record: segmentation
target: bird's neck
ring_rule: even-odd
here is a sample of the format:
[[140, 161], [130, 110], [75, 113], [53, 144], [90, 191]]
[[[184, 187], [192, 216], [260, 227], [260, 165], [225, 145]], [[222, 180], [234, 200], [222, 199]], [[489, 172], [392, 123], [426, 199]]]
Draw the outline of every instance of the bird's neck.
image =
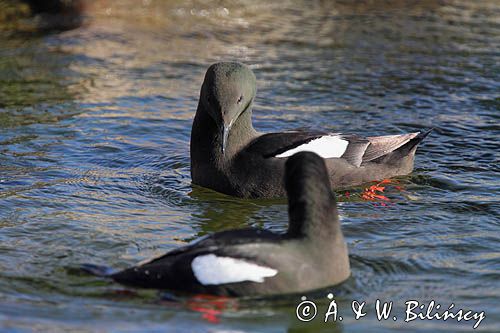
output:
[[[226, 146], [226, 150], [224, 154], [224, 159], [228, 160], [232, 159], [239, 151], [247, 145], [254, 139], [258, 136], [257, 131], [253, 128], [252, 121], [252, 109], [251, 104], [247, 110], [242, 113], [237, 119], [232, 126], [229, 133], [228, 137], [228, 141]], [[219, 146], [221, 148], [222, 141]]]
[[288, 236], [293, 238], [304, 237], [319, 243], [323, 243], [323, 241], [330, 242], [342, 235], [335, 199], [326, 193], [322, 196], [315, 196], [310, 194], [308, 190], [302, 190], [300, 194], [296, 195], [289, 193], [289, 223]]
[[229, 161], [245, 146], [258, 135], [252, 125], [252, 113], [251, 106], [243, 113], [241, 114], [231, 127], [227, 140], [226, 148], [224, 154], [222, 151], [222, 132], [220, 128], [200, 103], [197, 110], [193, 123], [191, 137], [191, 159], [202, 159], [201, 163], [208, 163], [213, 165], [218, 168], [222, 166]]

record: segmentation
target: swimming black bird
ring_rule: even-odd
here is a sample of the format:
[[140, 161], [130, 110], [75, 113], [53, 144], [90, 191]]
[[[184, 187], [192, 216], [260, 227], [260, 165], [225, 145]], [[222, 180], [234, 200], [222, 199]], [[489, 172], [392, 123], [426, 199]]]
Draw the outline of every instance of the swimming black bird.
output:
[[291, 293], [311, 290], [338, 284], [349, 277], [350, 271], [347, 248], [340, 225], [334, 196], [330, 188], [328, 176], [324, 160], [314, 153], [302, 152], [294, 155], [287, 160], [285, 178], [289, 209], [289, 227], [285, 235], [259, 229], [247, 229], [224, 231], [203, 237], [188, 245], [169, 252], [162, 256], [130, 268], [114, 273], [103, 267], [92, 265], [83, 265], [83, 269], [97, 275], [109, 277], [122, 284], [139, 287], [228, 296], [250, 296]]
[[346, 187], [406, 174], [413, 170], [414, 156], [417, 146], [429, 132], [373, 137], [362, 137], [357, 135], [314, 131], [292, 131], [265, 134], [259, 133], [252, 126], [252, 107], [256, 92], [256, 79], [252, 71], [244, 64], [233, 62], [221, 62], [208, 67], [202, 87], [197, 110], [192, 127], [190, 149], [192, 183], [230, 195], [249, 198], [270, 197], [283, 197], [285, 193], [283, 181], [284, 165], [287, 158], [297, 152], [304, 151], [314, 152], [325, 158], [330, 181], [334, 188]]

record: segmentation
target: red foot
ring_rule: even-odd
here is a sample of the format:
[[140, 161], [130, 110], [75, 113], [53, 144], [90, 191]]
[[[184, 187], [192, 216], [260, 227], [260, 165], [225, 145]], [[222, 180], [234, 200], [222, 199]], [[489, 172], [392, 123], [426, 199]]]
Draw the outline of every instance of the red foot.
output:
[[202, 318], [210, 322], [215, 324], [220, 322], [220, 318], [218, 317], [222, 312], [223, 310], [227, 309], [230, 302], [235, 300], [227, 297], [223, 297], [208, 295], [204, 295], [200, 294], [195, 296], [191, 298], [187, 301], [187, 306], [190, 310], [198, 312], [202, 314]]

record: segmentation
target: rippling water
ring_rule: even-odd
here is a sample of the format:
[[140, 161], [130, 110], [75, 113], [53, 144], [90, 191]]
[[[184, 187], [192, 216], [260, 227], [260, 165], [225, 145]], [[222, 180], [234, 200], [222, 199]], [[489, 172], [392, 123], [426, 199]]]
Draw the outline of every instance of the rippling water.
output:
[[[35, 330], [170, 331], [319, 332], [411, 331], [470, 331], [474, 322], [426, 321], [403, 322], [404, 302], [411, 299], [426, 303], [435, 299], [446, 309], [451, 302], [458, 308], [487, 311], [480, 330], [500, 332], [500, 204], [499, 199], [500, 7], [496, 1], [359, 1], [314, 2], [216, 1], [97, 1], [87, 6], [83, 25], [75, 30], [46, 33], [32, 30], [36, 23], [28, 19], [0, 22], [0, 330], [27, 331]], [[136, 291], [80, 273], [78, 264], [88, 262], [121, 268], [169, 250], [209, 232], [251, 225], [283, 232], [288, 222], [284, 200], [238, 200], [190, 185], [189, 170], [189, 135], [204, 72], [211, 63], [222, 60], [239, 60], [253, 67], [259, 83], [253, 122], [262, 132], [302, 127], [376, 135], [436, 128], [418, 151], [415, 172], [385, 188], [391, 203], [385, 206], [359, 199], [360, 188], [349, 198], [339, 192], [343, 229], [349, 246], [353, 277], [335, 292], [343, 322], [322, 324], [322, 317], [301, 325], [293, 315], [300, 296], [274, 300], [242, 301], [227, 306], [216, 325], [196, 311], [189, 300], [177, 300], [149, 291]], [[374, 300], [393, 301], [398, 320], [376, 321], [373, 308]], [[367, 301], [368, 316], [356, 321], [350, 311], [351, 300]], [[327, 305], [327, 289], [309, 297]]]

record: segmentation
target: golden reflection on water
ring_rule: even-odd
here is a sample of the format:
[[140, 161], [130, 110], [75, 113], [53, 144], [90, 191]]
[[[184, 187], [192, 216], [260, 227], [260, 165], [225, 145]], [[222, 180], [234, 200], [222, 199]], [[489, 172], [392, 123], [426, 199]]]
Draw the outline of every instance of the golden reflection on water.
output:
[[[433, 31], [420, 31], [417, 18], [424, 13], [434, 12], [436, 27], [446, 22], [457, 20], [474, 21], [476, 9], [495, 8], [495, 1], [482, 2], [480, 6], [472, 2], [460, 0], [439, 1], [301, 1], [268, 2], [264, 1], [137, 1], [127, 0], [123, 1], [83, 1], [82, 15], [85, 19], [81, 27], [61, 34], [57, 37], [69, 42], [40, 51], [56, 56], [73, 55], [77, 57], [63, 66], [76, 73], [60, 73], [61, 79], [49, 80], [50, 86], [45, 89], [38, 83], [33, 89], [53, 92], [52, 85], [60, 83], [58, 90], [67, 90], [69, 96], [77, 96], [80, 101], [92, 103], [108, 102], [122, 96], [165, 96], [190, 102], [180, 108], [188, 113], [175, 115], [181, 119], [188, 119], [196, 99], [204, 70], [210, 63], [222, 60], [236, 60], [245, 62], [263, 72], [270, 66], [279, 67], [283, 59], [300, 56], [306, 66], [309, 55], [314, 56], [315, 49], [330, 48], [340, 50], [346, 47], [345, 57], [353, 57], [351, 44], [361, 43], [369, 37], [374, 45], [383, 44], [386, 39], [400, 39], [393, 31], [413, 30], [409, 34], [418, 39], [434, 33], [437, 44], [444, 37]], [[51, 62], [40, 58], [40, 72], [34, 79], [52, 76], [53, 66], [46, 67]], [[292, 70], [286, 67], [282, 71], [299, 82], [308, 80], [301, 73], [300, 66]], [[400, 40], [401, 49], [412, 47], [411, 41]], [[21, 89], [11, 82], [5, 95], [11, 94], [12, 89]], [[387, 16], [387, 20], [373, 20], [373, 14]], [[77, 82], [70, 84], [64, 81], [69, 77], [77, 77]], [[19, 6], [18, 12], [25, 16], [26, 6]], [[191, 80], [179, 82], [178, 78], [190, 75]], [[384, 24], [391, 24], [391, 30], [384, 34]], [[124, 71], [135, 71], [137, 76], [124, 75]], [[262, 78], [258, 85], [265, 88], [268, 83]], [[29, 77], [23, 75], [23, 89]], [[182, 72], [182, 67], [190, 67], [189, 71]], [[349, 75], [349, 69], [344, 69], [344, 74]], [[334, 57], [343, 57], [342, 52]], [[398, 12], [396, 16], [387, 14]], [[285, 84], [295, 84], [289, 80]], [[282, 54], [283, 47], [288, 51]]]
[[[67, 88], [70, 94], [78, 96], [79, 101], [93, 103], [108, 102], [122, 96], [164, 96], [185, 101], [179, 107], [182, 112], [175, 115], [178, 119], [191, 119], [205, 68], [211, 63], [223, 60], [236, 60], [245, 62], [254, 68], [263, 71], [270, 67], [281, 67], [281, 59], [300, 56], [305, 66], [308, 62], [308, 54], [313, 56], [316, 49], [328, 48], [352, 51], [352, 44], [360, 43], [367, 38], [372, 38], [371, 43], [383, 45], [385, 38], [398, 38], [393, 30], [413, 30], [410, 34], [418, 39], [435, 32], [419, 30], [418, 19], [407, 20], [430, 11], [435, 12], [436, 24], [465, 16], [473, 20], [475, 6], [473, 2], [461, 1], [419, 1], [386, 1], [382, 2], [364, 1], [315, 1], [270, 3], [266, 1], [180, 1], [87, 1], [83, 13], [87, 19], [81, 28], [63, 33], [59, 37], [74, 42], [54, 48], [49, 52], [75, 54], [80, 58], [68, 64], [69, 69], [80, 74], [80, 82]], [[362, 15], [377, 13], [382, 16], [395, 11], [399, 16], [389, 16], [386, 23], [400, 28], [394, 29], [387, 35], [371, 32], [384, 30], [384, 20], [374, 20]], [[284, 66], [283, 71], [298, 82], [297, 89], [308, 79], [302, 75], [300, 67], [292, 69]], [[292, 110], [305, 111], [301, 103], [287, 107]], [[412, 48], [411, 43], [401, 39], [400, 48]], [[270, 83], [259, 77], [259, 88], [265, 88]], [[357, 54], [338, 54], [334, 57], [351, 57]], [[123, 73], [137, 70], [135, 78]], [[458, 12], [453, 10], [458, 4], [466, 10]], [[82, 56], [93, 61], [93, 65], [81, 60]], [[351, 70], [346, 68], [341, 74], [349, 75]], [[284, 84], [293, 85], [292, 80], [286, 80]], [[279, 51], [284, 48], [288, 49], [286, 55]], [[442, 37], [436, 33], [436, 43]], [[139, 110], [134, 116], [140, 116]], [[187, 75], [191, 80], [184, 80]]]

